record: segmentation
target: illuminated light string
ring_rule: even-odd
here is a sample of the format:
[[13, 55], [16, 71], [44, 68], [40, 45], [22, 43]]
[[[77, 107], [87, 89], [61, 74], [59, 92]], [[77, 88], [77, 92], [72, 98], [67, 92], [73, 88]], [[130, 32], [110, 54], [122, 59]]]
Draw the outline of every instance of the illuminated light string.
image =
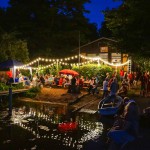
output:
[[21, 67], [21, 68], [30, 66], [40, 61], [47, 62], [57, 62], [68, 61], [73, 60], [78, 58], [78, 55], [76, 55], [74, 56], [68, 57], [60, 59], [54, 59], [42, 58], [40, 57], [36, 59], [25, 65], [19, 67]]
[[[17, 66], [14, 67], [16, 68], [25, 70], [29, 70], [29, 68], [24, 66], [23, 67]], [[34, 70], [37, 70], [39, 68], [37, 67], [30, 67]]]
[[80, 56], [80, 57], [86, 59], [95, 61], [93, 60], [99, 60], [108, 65], [116, 67], [115, 66], [117, 67], [122, 66], [129, 64], [130, 60], [129, 60], [126, 62], [121, 64], [121, 63], [118, 64], [110, 63], [107, 61], [106, 61], [100, 57], [89, 57], [81, 55]]
[[63, 61], [68, 61], [73, 60], [79, 57], [76, 55], [74, 56], [61, 59], [50, 59], [40, 58], [40, 57], [31, 62], [27, 64], [22, 66], [18, 66], [17, 68], [24, 69], [26, 69], [26, 67], [30, 66], [38, 62], [39, 61], [49, 62], [53, 62], [54, 63], [41, 67], [32, 67], [32, 69], [44, 69], [52, 66], [57, 63], [65, 65], [69, 65], [74, 66], [72, 65], [76, 65], [80, 66], [78, 65], [83, 65], [93, 61], [101, 61], [106, 64], [112, 66], [116, 67], [123, 66], [129, 64], [130, 60], [129, 60], [126, 62], [121, 64], [121, 63], [116, 64], [112, 63], [110, 63], [107, 61], [106, 61], [100, 57], [89, 57], [82, 55], [79, 56], [84, 59], [91, 60], [86, 62], [80, 63], [67, 63]]
[[[45, 69], [53, 66], [58, 63], [55, 63], [57, 62], [44, 66], [38, 68], [36, 69], [42, 70], [40, 69]], [[59, 62], [59, 64], [65, 65], [78, 66], [79, 64], [80, 63], [71, 63]], [[81, 63], [80, 64], [80, 65], [84, 65], [94, 61], [92, 60], [88, 61], [85, 62]]]

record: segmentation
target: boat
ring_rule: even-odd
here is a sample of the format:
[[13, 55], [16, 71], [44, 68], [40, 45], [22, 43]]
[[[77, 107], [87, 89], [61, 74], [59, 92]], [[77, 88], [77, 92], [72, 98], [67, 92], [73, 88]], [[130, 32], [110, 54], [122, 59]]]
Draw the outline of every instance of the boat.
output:
[[118, 111], [121, 107], [123, 103], [123, 101], [122, 97], [121, 97], [117, 95], [116, 97], [115, 95], [114, 99], [113, 97], [114, 101], [113, 103], [111, 99], [113, 98], [110, 96], [108, 96], [100, 101], [98, 105], [98, 113], [101, 115], [113, 115], [117, 114]]

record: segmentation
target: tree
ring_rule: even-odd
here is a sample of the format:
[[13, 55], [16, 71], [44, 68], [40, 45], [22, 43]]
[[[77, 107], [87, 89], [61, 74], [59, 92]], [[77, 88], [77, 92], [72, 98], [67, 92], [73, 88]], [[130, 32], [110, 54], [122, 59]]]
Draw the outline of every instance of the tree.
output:
[[149, 57], [150, 53], [150, 28], [149, 29], [150, 23], [150, 1], [146, 0], [122, 0], [122, 4], [119, 8], [105, 11], [105, 19], [107, 27], [112, 31], [112, 36], [116, 38], [117, 41], [118, 39], [119, 46], [122, 51], [128, 53], [132, 56], [137, 55], [143, 57]]
[[80, 30], [81, 32], [81, 44], [84, 44], [88, 42], [97, 38], [98, 37], [97, 30], [95, 24], [91, 24], [88, 19], [84, 17], [84, 13], [88, 13], [84, 7], [84, 3], [91, 1], [87, 0], [31, 0], [10, 0], [10, 6], [6, 9], [4, 14], [6, 19], [0, 23], [5, 31], [16, 31], [20, 33], [19, 38], [24, 39], [28, 42], [29, 52], [31, 57], [44, 56], [62, 57], [63, 56], [69, 55], [74, 48], [78, 47], [78, 36]]
[[16, 39], [15, 34], [16, 33], [3, 33], [0, 37], [0, 51], [1, 55], [0, 56], [0, 60], [1, 62], [6, 60], [9, 59], [14, 59], [25, 63], [26, 62], [29, 60], [28, 53], [27, 45], [26, 41]]
[[99, 33], [100, 37], [105, 37], [109, 38], [112, 37], [112, 33], [110, 29], [107, 27], [106, 22], [105, 20], [104, 22], [102, 22], [100, 30], [99, 28]]

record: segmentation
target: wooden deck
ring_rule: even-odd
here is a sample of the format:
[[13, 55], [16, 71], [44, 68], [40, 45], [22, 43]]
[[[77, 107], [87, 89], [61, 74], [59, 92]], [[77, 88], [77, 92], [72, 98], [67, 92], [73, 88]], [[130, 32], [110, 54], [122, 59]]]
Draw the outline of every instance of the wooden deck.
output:
[[[16, 90], [12, 90], [12, 94], [21, 93], [28, 91], [30, 89], [20, 89]], [[7, 91], [2, 91], [0, 92], [0, 96], [10, 95], [9, 94], [9, 90]]]

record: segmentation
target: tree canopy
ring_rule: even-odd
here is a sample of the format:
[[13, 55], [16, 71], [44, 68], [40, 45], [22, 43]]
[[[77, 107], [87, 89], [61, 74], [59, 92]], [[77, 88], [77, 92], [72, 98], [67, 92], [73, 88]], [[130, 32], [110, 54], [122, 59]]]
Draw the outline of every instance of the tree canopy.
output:
[[16, 39], [15, 34], [16, 33], [7, 34], [9, 33], [3, 33], [2, 35], [1, 33], [0, 40], [0, 62], [4, 61], [8, 59], [14, 59], [24, 63], [28, 61], [29, 59], [27, 45], [26, 41], [20, 40], [21, 39]]
[[88, 13], [88, 11], [84, 9], [84, 4], [91, 1], [89, 0], [9, 0], [9, 7], [5, 10], [1, 9], [0, 14], [0, 20], [1, 18], [0, 26], [4, 31], [11, 32], [16, 31], [20, 33], [18, 36], [19, 38], [24, 39], [28, 42], [29, 52], [31, 58], [41, 56], [47, 56], [60, 57], [70, 55], [72, 50], [78, 46], [79, 40], [79, 30], [81, 35], [81, 44], [84, 44], [92, 40], [95, 40], [98, 36], [97, 29], [95, 24], [91, 24], [88, 19], [84, 17], [84, 13]]
[[133, 56], [134, 55], [146, 57], [150, 55], [150, 29], [150, 5], [150, 1], [146, 0], [119, 0], [122, 1], [122, 5], [118, 8], [111, 10], [109, 10], [105, 11], [105, 20], [107, 27], [111, 30], [112, 34], [113, 37], [117, 40], [121, 51], [128, 53]]

